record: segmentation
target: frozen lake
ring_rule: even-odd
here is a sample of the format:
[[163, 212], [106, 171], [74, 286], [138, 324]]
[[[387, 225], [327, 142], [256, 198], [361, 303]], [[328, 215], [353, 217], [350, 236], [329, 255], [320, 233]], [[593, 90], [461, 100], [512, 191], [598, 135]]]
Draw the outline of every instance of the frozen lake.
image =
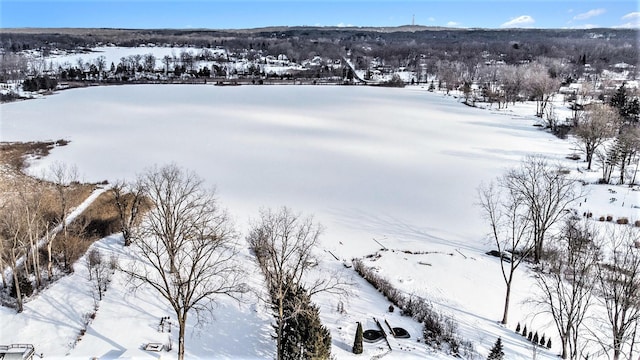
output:
[[[151, 165], [173, 162], [195, 171], [218, 189], [219, 201], [231, 211], [240, 225], [256, 215], [259, 208], [285, 206], [314, 215], [325, 225], [325, 244], [347, 258], [380, 247], [370, 239], [450, 241], [461, 246], [481, 247], [483, 224], [474, 205], [476, 190], [481, 181], [488, 181], [529, 153], [540, 153], [559, 158], [570, 152], [570, 145], [532, 126], [534, 118], [467, 107], [452, 98], [414, 88], [396, 89], [364, 87], [294, 86], [250, 86], [224, 87], [193, 85], [130, 85], [68, 90], [45, 98], [1, 105], [1, 141], [63, 139], [72, 140], [68, 146], [57, 148], [45, 159], [34, 164], [30, 171], [37, 173], [54, 161], [76, 164], [84, 181], [130, 179]], [[340, 242], [359, 245], [339, 247]]]

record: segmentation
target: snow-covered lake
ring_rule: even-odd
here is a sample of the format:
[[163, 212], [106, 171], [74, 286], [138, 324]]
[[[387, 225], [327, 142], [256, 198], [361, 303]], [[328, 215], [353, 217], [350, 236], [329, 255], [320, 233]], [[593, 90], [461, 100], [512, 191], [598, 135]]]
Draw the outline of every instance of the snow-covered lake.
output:
[[[128, 85], [69, 90], [39, 99], [1, 105], [0, 141], [71, 139], [71, 144], [54, 149], [49, 156], [34, 163], [29, 171], [38, 174], [56, 160], [76, 165], [84, 181], [131, 179], [148, 167], [173, 162], [195, 171], [218, 190], [219, 201], [231, 211], [243, 236], [249, 219], [256, 217], [260, 207], [286, 206], [313, 216], [326, 227], [321, 244], [341, 259], [360, 257], [380, 249], [379, 242], [391, 248], [424, 251], [431, 255], [413, 258], [401, 252], [389, 252], [375, 264], [382, 274], [405, 291], [426, 297], [461, 323], [461, 333], [485, 354], [499, 335], [505, 339], [510, 358], [530, 358], [530, 351], [518, 335], [495, 324], [501, 316], [504, 286], [495, 259], [482, 254], [491, 246], [484, 241], [486, 229], [475, 205], [477, 186], [491, 180], [529, 154], [543, 154], [553, 159], [563, 159], [574, 146], [534, 127], [535, 118], [523, 110], [498, 112], [467, 107], [452, 97], [430, 93], [418, 87], [399, 89], [363, 87], [287, 86]], [[167, 309], [151, 292], [136, 300], [115, 284], [86, 337], [71, 354], [88, 357], [117, 350], [121, 353], [157, 336], [147, 325], [139, 335], [132, 330], [143, 320], [151, 323]], [[206, 357], [213, 353], [230, 358], [265, 358], [274, 351], [268, 340], [270, 318], [262, 306], [245, 306], [238, 310], [219, 313], [216, 325], [205, 331], [206, 337], [191, 336], [191, 357]], [[321, 307], [323, 321], [331, 330], [336, 358], [356, 358], [350, 352], [356, 322], [385, 315], [386, 299], [359, 279], [359, 286], [345, 305], [346, 315], [335, 312], [337, 300], [328, 294], [313, 298]], [[532, 281], [524, 270], [512, 295], [511, 322], [530, 320], [534, 312], [522, 303], [531, 293]], [[30, 322], [29, 334], [37, 334], [41, 325], [31, 313], [52, 312], [44, 295], [29, 305], [21, 321], [7, 309], [0, 314], [17, 325]], [[421, 357], [440, 358], [412, 340], [392, 358]], [[66, 352], [60, 341], [73, 336], [73, 331], [36, 345], [54, 355]], [[259, 344], [237, 346], [237, 333], [249, 338], [263, 338]], [[420, 326], [396, 314], [390, 321], [403, 322], [418, 336]], [[347, 271], [327, 253], [321, 266]], [[61, 284], [46, 295], [67, 294], [73, 286]], [[129, 311], [131, 304], [151, 303], [153, 310]], [[552, 332], [552, 326], [536, 318], [541, 331]], [[99, 246], [119, 251], [112, 238]], [[13, 335], [9, 341], [24, 342], [24, 338]], [[368, 355], [381, 353], [372, 344]], [[58, 322], [81, 317], [73, 313]], [[240, 324], [237, 319], [244, 318], [252, 327]], [[260, 277], [250, 280], [259, 287]], [[136, 357], [145, 353], [134, 349]], [[108, 320], [118, 317], [117, 325]], [[118, 331], [121, 326], [132, 331]]]
[[232, 211], [240, 225], [255, 215], [260, 207], [289, 206], [296, 210], [315, 215], [326, 227], [325, 240], [330, 247], [340, 242], [360, 244], [341, 254], [347, 258], [378, 247], [371, 238], [445, 236], [449, 240], [472, 244], [480, 240], [482, 223], [474, 206], [476, 188], [481, 181], [488, 181], [529, 153], [541, 153], [560, 158], [569, 152], [568, 144], [534, 127], [532, 118], [466, 107], [453, 98], [430, 93], [418, 88], [392, 89], [361, 87], [250, 86], [228, 87], [181, 85], [158, 86], [135, 85], [69, 90], [41, 99], [2, 105], [1, 137], [3, 141], [24, 140], [69, 139], [70, 145], [55, 150], [31, 169], [35, 174], [55, 160], [75, 164], [85, 181], [130, 179], [149, 166], [175, 162], [198, 173], [218, 189], [220, 201]]

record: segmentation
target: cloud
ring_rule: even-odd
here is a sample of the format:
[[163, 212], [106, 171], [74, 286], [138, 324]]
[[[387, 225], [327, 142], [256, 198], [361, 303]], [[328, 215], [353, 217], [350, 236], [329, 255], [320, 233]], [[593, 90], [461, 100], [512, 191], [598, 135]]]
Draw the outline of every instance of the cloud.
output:
[[460, 24], [460, 23], [453, 21], [448, 21], [446, 25], [450, 27], [452, 27], [459, 26]]
[[520, 27], [530, 25], [531, 25], [536, 22], [535, 21], [531, 16], [527, 15], [523, 15], [516, 18], [514, 18], [509, 21], [502, 24], [501, 27], [506, 28], [516, 27]]
[[587, 11], [588, 12], [578, 14], [573, 17], [574, 20], [586, 20], [593, 17], [600, 15], [606, 12], [606, 10], [602, 8], [598, 8], [600, 9], [594, 9]]
[[436, 19], [433, 17], [429, 17], [428, 20], [430, 22], [434, 22]]
[[620, 19], [625, 20], [627, 20], [627, 22], [617, 26], [614, 26], [614, 28], [627, 28], [640, 29], [640, 12], [632, 12], [625, 15]]
[[569, 29], [587, 29], [598, 28], [602, 27], [602, 26], [595, 24], [580, 24], [582, 25], [578, 25], [567, 27], [565, 28]]
[[636, 21], [638, 22], [632, 22], [621, 24], [622, 25], [613, 26], [613, 28], [633, 29], [640, 29], [640, 21]]
[[622, 19], [626, 20], [631, 19], [635, 19], [640, 20], [640, 12], [632, 12], [627, 14], [623, 16], [622, 15]]
[[346, 24], [342, 22], [338, 24], [337, 23], [336, 27], [353, 27], [353, 25], [351, 24]]

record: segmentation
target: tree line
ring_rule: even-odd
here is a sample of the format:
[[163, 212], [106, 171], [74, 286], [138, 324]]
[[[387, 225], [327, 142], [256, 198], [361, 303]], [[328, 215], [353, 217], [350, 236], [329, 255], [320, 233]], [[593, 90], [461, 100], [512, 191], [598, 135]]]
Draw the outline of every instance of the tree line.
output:
[[637, 227], [611, 224], [604, 226], [597, 224], [587, 216], [581, 218], [573, 209], [584, 197], [581, 183], [568, 176], [568, 172], [540, 157], [528, 157], [517, 167], [509, 170], [488, 185], [481, 185], [478, 190], [478, 204], [489, 226], [491, 243], [497, 248], [502, 276], [506, 286], [501, 324], [507, 324], [515, 270], [524, 265], [532, 268], [537, 287], [532, 302], [552, 319], [560, 339], [561, 355], [563, 359], [580, 359], [590, 355], [585, 346], [591, 342], [601, 349], [600, 355], [610, 354], [612, 359], [633, 358], [639, 340], [637, 331], [640, 320], [640, 249], [636, 241], [640, 235]]

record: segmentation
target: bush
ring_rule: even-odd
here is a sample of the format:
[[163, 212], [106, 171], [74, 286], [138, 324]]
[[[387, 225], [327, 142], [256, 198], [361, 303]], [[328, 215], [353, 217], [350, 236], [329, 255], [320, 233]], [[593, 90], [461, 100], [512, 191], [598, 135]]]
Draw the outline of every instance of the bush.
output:
[[629, 222], [628, 218], [622, 217], [623, 218], [618, 218], [616, 222], [618, 223], [616, 224], [620, 224], [625, 225], [629, 223]]
[[455, 320], [448, 316], [443, 315], [434, 310], [430, 302], [422, 298], [412, 295], [408, 296], [393, 287], [388, 280], [383, 278], [368, 268], [358, 259], [354, 259], [353, 264], [354, 270], [368, 282], [376, 288], [401, 310], [403, 315], [411, 316], [418, 321], [423, 323], [423, 336], [427, 345], [437, 349], [442, 349], [446, 346], [451, 354], [458, 356], [464, 355], [465, 358], [473, 357], [475, 353], [473, 346], [470, 342], [462, 339], [457, 333], [458, 329]]
[[405, 85], [404, 81], [396, 74], [394, 74], [390, 80], [381, 83], [380, 86], [387, 87], [404, 87]]
[[363, 331], [362, 326], [360, 322], [358, 322], [355, 338], [354, 343], [352, 350], [353, 354], [362, 354], [363, 350]]
[[499, 337], [494, 344], [487, 359], [488, 360], [500, 360], [504, 359], [504, 355], [502, 341], [500, 337]]
[[[31, 281], [20, 271], [18, 271], [18, 281], [20, 288], [22, 298], [33, 295], [33, 287]], [[10, 294], [13, 298], [17, 298], [17, 290], [13, 282], [10, 290]]]
[[41, 90], [50, 90], [54, 89], [57, 85], [57, 81], [55, 78], [51, 78], [45, 75], [46, 76], [38, 76], [31, 78], [25, 79], [22, 85], [24, 91], [32, 91], [30, 92]]
[[614, 218], [610, 215], [608, 215], [607, 214], [606, 219], [607, 222], [611, 222], [613, 219]]

